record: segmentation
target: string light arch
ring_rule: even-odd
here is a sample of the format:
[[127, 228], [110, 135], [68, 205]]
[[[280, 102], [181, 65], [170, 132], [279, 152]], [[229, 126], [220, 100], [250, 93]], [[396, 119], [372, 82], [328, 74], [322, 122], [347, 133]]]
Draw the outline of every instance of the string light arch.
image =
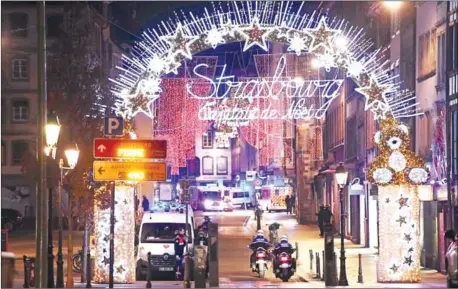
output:
[[[355, 27], [345, 20], [331, 17], [316, 11], [309, 14], [305, 13], [305, 1], [296, 8], [297, 3], [282, 1], [245, 1], [241, 2], [212, 2], [210, 8], [205, 8], [201, 16], [191, 12], [178, 14], [157, 26], [144, 32], [142, 41], [138, 42], [131, 56], [122, 56], [128, 68], [118, 67], [120, 74], [116, 79], [110, 79], [114, 83], [112, 92], [122, 100], [117, 104], [117, 113], [125, 118], [130, 119], [141, 111], [154, 120], [152, 105], [159, 97], [163, 91], [162, 82], [164, 77], [176, 76], [184, 61], [192, 60], [194, 55], [200, 52], [233, 42], [243, 42], [243, 52], [257, 46], [268, 52], [268, 42], [284, 43], [287, 47], [287, 51], [300, 55], [308, 53], [314, 57], [313, 65], [330, 71], [335, 68], [344, 71], [357, 85], [356, 91], [365, 97], [365, 111], [371, 111], [376, 121], [381, 121], [382, 131], [376, 140], [388, 141], [392, 144], [377, 143], [385, 150], [369, 169], [368, 179], [382, 187], [381, 194], [385, 191], [386, 200], [380, 212], [380, 218], [387, 222], [381, 227], [386, 234], [386, 244], [396, 247], [397, 252], [396, 256], [384, 255], [379, 260], [379, 281], [384, 282], [400, 281], [407, 282], [418, 282], [419, 278], [418, 198], [415, 191], [417, 186], [425, 183], [427, 178], [424, 162], [403, 145], [400, 150], [395, 142], [400, 141], [408, 142], [408, 137], [403, 126], [398, 122], [400, 119], [420, 115], [415, 96], [412, 92], [400, 89], [399, 75], [391, 74], [390, 61], [385, 57], [386, 49], [374, 49], [372, 41], [365, 38], [364, 29]], [[393, 214], [391, 204], [399, 198], [409, 199], [409, 206], [402, 205], [398, 210], [400, 214]], [[397, 245], [390, 243], [402, 233], [404, 237]], [[381, 252], [391, 250], [382, 247]], [[406, 167], [411, 163], [415, 168]], [[391, 226], [399, 226], [395, 231]]]

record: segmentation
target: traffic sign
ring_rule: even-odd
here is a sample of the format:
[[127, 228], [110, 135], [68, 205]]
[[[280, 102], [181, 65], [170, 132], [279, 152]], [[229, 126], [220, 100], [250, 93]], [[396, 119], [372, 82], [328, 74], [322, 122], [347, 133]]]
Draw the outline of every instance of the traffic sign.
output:
[[128, 162], [106, 161], [94, 161], [93, 166], [95, 181], [165, 181], [167, 176], [166, 173], [166, 163], [146, 162]]
[[105, 117], [104, 122], [104, 134], [108, 136], [121, 136], [123, 135], [124, 127], [124, 119], [121, 117]]
[[153, 158], [166, 159], [166, 154], [167, 144], [165, 140], [160, 140], [138, 139], [133, 140], [123, 139], [110, 139], [96, 138], [94, 141], [94, 158], [129, 158], [134, 159], [147, 158], [145, 159]]

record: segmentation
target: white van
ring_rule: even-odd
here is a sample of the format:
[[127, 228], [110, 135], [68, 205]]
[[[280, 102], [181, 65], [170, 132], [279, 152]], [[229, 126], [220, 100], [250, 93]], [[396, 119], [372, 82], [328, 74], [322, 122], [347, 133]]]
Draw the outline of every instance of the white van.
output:
[[149, 213], [145, 213], [143, 217], [139, 232], [139, 241], [136, 268], [136, 277], [137, 281], [146, 279], [148, 267], [147, 255], [150, 251], [152, 258], [151, 265], [152, 269], [151, 274], [152, 278], [162, 277], [166, 273], [171, 273], [175, 274], [176, 270], [176, 259], [174, 249], [174, 244], [176, 232], [184, 228], [186, 223], [187, 231], [189, 251], [192, 252], [193, 247], [195, 226], [194, 223], [194, 214], [191, 206], [188, 206], [188, 220], [186, 220], [185, 213], [185, 205], [173, 203], [159, 202]]
[[247, 209], [248, 208], [254, 206], [253, 197], [252, 193], [249, 190], [241, 188], [232, 188], [231, 191], [231, 200], [232, 204], [234, 207], [238, 207], [245, 208], [245, 204]]

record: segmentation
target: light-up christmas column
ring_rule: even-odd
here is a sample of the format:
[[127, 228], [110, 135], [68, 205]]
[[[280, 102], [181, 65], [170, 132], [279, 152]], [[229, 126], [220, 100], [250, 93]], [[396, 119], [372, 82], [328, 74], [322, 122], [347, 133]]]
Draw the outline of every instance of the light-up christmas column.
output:
[[421, 252], [420, 241], [420, 203], [418, 195], [418, 185], [424, 184], [428, 179], [428, 174], [423, 161], [410, 150], [410, 144], [408, 128], [404, 125], [397, 122], [394, 117], [390, 116], [380, 122], [381, 130], [375, 134], [375, 140], [380, 150], [380, 154], [371, 165], [368, 172], [368, 178], [371, 183], [378, 185], [379, 189], [379, 225], [380, 245], [377, 266], [377, 282], [406, 282], [411, 283], [420, 281], [420, 256]]

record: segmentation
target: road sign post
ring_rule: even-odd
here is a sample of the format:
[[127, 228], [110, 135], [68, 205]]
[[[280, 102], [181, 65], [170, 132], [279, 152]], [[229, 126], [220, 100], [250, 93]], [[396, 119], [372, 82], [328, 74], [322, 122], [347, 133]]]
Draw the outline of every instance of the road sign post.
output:
[[93, 154], [94, 158], [117, 158], [140, 159], [166, 159], [167, 142], [163, 140], [135, 139], [137, 140], [113, 139], [98, 138], [94, 139]]
[[166, 163], [150, 162], [127, 162], [105, 161], [94, 161], [93, 165], [94, 175], [94, 180], [99, 181], [166, 181]]

